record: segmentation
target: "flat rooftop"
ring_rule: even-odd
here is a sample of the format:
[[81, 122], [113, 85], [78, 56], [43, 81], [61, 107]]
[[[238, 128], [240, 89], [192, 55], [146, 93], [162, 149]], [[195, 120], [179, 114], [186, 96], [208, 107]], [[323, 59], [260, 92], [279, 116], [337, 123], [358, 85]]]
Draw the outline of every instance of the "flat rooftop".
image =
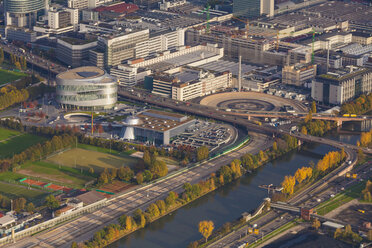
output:
[[[136, 126], [137, 128], [141, 128], [158, 131], [159, 132], [163, 132], [184, 124], [192, 120], [193, 119], [183, 115], [178, 114], [154, 110], [149, 110], [141, 114], [137, 115], [137, 117], [141, 119], [142, 123], [142, 124]], [[182, 119], [182, 121], [179, 121], [173, 120], [169, 118], [163, 118], [160, 116], [165, 116], [165, 115]], [[150, 116], [145, 113], [152, 113], [158, 115], [159, 117]]]
[[[219, 72], [223, 72], [227, 71], [231, 72], [233, 76], [238, 76], [239, 66], [239, 64], [235, 62], [223, 60], [220, 60], [208, 63], [197, 67], [206, 70], [214, 71]], [[253, 65], [243, 64], [242, 65], [242, 75], [243, 75], [256, 69], [258, 69], [258, 67]]]
[[105, 72], [104, 70], [97, 67], [91, 66], [83, 66], [85, 67], [80, 67], [70, 70], [61, 73], [57, 75], [57, 78], [64, 79], [71, 79], [69, 80], [76, 79], [90, 79], [94, 78], [99, 77], [105, 74]]

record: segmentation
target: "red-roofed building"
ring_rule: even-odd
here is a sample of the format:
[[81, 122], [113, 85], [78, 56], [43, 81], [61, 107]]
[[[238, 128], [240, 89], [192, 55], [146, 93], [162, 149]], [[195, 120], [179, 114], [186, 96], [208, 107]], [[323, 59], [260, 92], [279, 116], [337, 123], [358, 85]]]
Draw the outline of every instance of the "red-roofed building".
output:
[[132, 13], [138, 10], [139, 9], [137, 5], [129, 3], [116, 3], [118, 4], [114, 4], [106, 6], [101, 6], [94, 9], [94, 11], [99, 12], [105, 12], [105, 11], [117, 13], [126, 14]]

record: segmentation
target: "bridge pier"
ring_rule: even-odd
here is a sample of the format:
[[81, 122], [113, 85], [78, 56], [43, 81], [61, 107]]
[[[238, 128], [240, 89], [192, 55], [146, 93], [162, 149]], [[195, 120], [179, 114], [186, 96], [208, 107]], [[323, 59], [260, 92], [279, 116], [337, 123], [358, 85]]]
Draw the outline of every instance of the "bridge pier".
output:
[[337, 127], [343, 126], [342, 125], [343, 121], [339, 119], [337, 121]]
[[303, 142], [299, 139], [298, 140], [298, 146], [301, 146]]
[[250, 122], [251, 119], [251, 116], [249, 115], [248, 114], [247, 118]]

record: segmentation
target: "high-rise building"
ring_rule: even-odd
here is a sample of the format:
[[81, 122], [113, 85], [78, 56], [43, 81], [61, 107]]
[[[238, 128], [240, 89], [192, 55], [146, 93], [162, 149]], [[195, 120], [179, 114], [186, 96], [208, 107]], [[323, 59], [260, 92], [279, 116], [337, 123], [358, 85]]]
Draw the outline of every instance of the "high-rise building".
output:
[[234, 0], [233, 3], [233, 12], [235, 16], [238, 16], [248, 18], [255, 18], [261, 16], [261, 15], [274, 16], [274, 0]]
[[135, 31], [114, 36], [98, 37], [98, 50], [104, 53], [104, 64], [106, 68], [107, 68], [121, 64], [122, 61], [135, 57], [136, 44], [149, 39], [149, 30], [147, 29], [145, 30]]
[[26, 27], [32, 27], [36, 22], [38, 15], [42, 14], [47, 7], [49, 1], [45, 0], [4, 0], [4, 9], [5, 21], [7, 26]]
[[234, 0], [233, 3], [233, 11], [234, 15], [242, 17], [249, 18], [259, 17], [261, 13], [260, 9], [261, 5], [261, 0]]

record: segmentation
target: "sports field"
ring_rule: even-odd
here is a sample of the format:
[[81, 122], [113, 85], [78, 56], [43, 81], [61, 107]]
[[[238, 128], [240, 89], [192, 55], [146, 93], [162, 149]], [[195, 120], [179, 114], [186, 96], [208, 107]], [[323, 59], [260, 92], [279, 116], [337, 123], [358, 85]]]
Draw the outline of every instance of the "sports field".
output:
[[95, 178], [89, 175], [86, 171], [82, 171], [78, 169], [65, 166], [59, 166], [59, 165], [43, 161], [39, 161], [37, 162], [32, 162], [22, 165], [21, 168], [16, 172], [28, 177], [37, 178], [41, 180], [39, 181], [53, 182], [61, 186], [76, 188], [83, 188], [87, 182], [94, 180]]
[[0, 85], [6, 84], [7, 83], [12, 82], [18, 79], [22, 78], [26, 76], [27, 75], [21, 72], [7, 71], [9, 70], [0, 69]]
[[0, 142], [2, 142], [2, 141], [21, 134], [20, 132], [13, 130], [6, 129], [4, 128], [0, 128]]
[[89, 168], [93, 168], [95, 172], [100, 172], [107, 168], [119, 168], [122, 166], [133, 166], [137, 163], [139, 159], [131, 157], [127, 155], [121, 154], [120, 156], [102, 152], [95, 151], [79, 148], [75, 148], [65, 152], [55, 155], [51, 157], [46, 160], [47, 162], [59, 165], [76, 168], [80, 169], [89, 170]]
[[[30, 134], [24, 133], [20, 133], [16, 131], [12, 131], [7, 129], [1, 128], [0, 129], [0, 137], [5, 137], [5, 139], [0, 139], [0, 152], [0, 159], [10, 157], [14, 154], [20, 153], [29, 147], [37, 143], [39, 143], [45, 140], [45, 138], [38, 136]], [[14, 135], [11, 134], [16, 134]]]
[[48, 194], [47, 192], [40, 190], [36, 189], [32, 189], [32, 188], [28, 189], [27, 186], [23, 186], [14, 184], [10, 184], [2, 182], [0, 182], [0, 194], [6, 196], [11, 199], [16, 199], [22, 197], [30, 201], [34, 202], [47, 196]]

